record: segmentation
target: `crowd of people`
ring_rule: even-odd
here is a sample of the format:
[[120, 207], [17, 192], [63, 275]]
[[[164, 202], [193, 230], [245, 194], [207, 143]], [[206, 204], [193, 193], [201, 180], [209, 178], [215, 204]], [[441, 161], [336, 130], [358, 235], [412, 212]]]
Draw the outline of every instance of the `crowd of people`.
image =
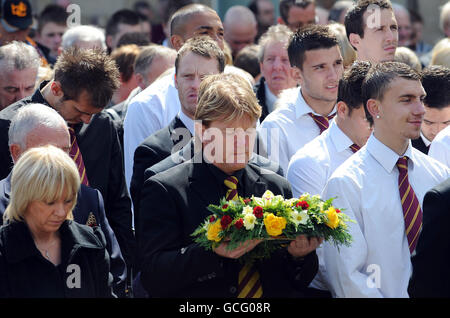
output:
[[[46, 6], [34, 19], [29, 0], [2, 0], [0, 11], [0, 207], [0, 297], [54, 297], [219, 298], [446, 297], [450, 296], [450, 276], [447, 270], [450, 241], [445, 238], [450, 199], [450, 1], [441, 7], [439, 25], [445, 37], [433, 46], [423, 37], [423, 20], [419, 13], [387, 0], [336, 1], [331, 9], [322, 8], [312, 0], [280, 0], [278, 20], [271, 0], [256, 0], [229, 8], [222, 19], [213, 8], [191, 1], [161, 1], [161, 24], [153, 23], [155, 13], [146, 1], [138, 1], [133, 8], [116, 11], [104, 25], [68, 25], [67, 1]], [[355, 222], [347, 224], [353, 244], [339, 248], [319, 237], [300, 235], [264, 260], [243, 264], [238, 260], [262, 242], [254, 239], [232, 250], [226, 240], [210, 251], [195, 243], [191, 235], [210, 213], [207, 208], [229, 195], [231, 179], [238, 197], [262, 196], [268, 190], [287, 199], [307, 193], [330, 199]]]

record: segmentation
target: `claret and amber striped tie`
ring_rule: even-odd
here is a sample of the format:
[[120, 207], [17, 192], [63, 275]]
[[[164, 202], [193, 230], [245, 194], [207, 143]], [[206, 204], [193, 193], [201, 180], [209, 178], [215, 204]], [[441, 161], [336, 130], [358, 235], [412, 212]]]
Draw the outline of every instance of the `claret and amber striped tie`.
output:
[[[260, 298], [263, 292], [260, 280], [260, 275], [256, 268], [253, 264], [247, 263], [241, 268], [239, 273], [238, 280], [238, 298]], [[238, 192], [237, 190], [238, 180], [235, 176], [231, 176], [226, 178], [224, 182], [228, 189], [226, 196], [226, 200], [238, 200]]]
[[86, 171], [83, 160], [82, 155], [77, 143], [75, 132], [73, 128], [69, 126], [70, 137], [71, 145], [69, 154], [72, 159], [73, 159], [77, 166], [80, 177], [81, 183], [89, 187], [89, 183], [87, 178]]
[[398, 180], [399, 186], [399, 190], [403, 212], [404, 218], [406, 236], [407, 236], [410, 252], [412, 254], [417, 244], [422, 226], [422, 211], [418, 200], [408, 180], [408, 157], [402, 157], [397, 160], [397, 165], [399, 172], [399, 176]]
[[352, 144], [349, 148], [351, 149], [353, 153], [355, 153], [360, 150], [360, 147], [356, 144]]
[[313, 119], [317, 125], [320, 131], [320, 134], [324, 133], [322, 132], [329, 128], [329, 121], [336, 115], [334, 114], [330, 115], [326, 117], [320, 116], [321, 115], [316, 115], [312, 113], [308, 113]]

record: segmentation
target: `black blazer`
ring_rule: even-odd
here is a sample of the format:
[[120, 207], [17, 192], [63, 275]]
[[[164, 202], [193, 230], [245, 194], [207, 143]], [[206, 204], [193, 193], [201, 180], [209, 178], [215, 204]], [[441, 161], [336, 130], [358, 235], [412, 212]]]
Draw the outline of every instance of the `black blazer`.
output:
[[[110, 257], [111, 268], [110, 270], [113, 276], [113, 283], [112, 285], [114, 293], [119, 297], [125, 296], [125, 286], [127, 271], [126, 265], [122, 255], [115, 235], [110, 226], [105, 214], [103, 200], [101, 194], [98, 190], [82, 185], [78, 192], [77, 203], [72, 213], [76, 223], [87, 225], [91, 213], [94, 217], [96, 225], [100, 227], [105, 236], [107, 250]], [[0, 225], [3, 225], [3, 215], [10, 201], [11, 181], [11, 173], [8, 177], [0, 181]]]
[[412, 146], [423, 153], [427, 155], [429, 151], [429, 146], [426, 146], [421, 137], [412, 140]]
[[[122, 151], [115, 126], [107, 114], [103, 111], [93, 116], [89, 124], [76, 124], [75, 131], [78, 145], [82, 154], [90, 186], [99, 190], [104, 198], [106, 215], [119, 243], [125, 261], [130, 265], [134, 256], [135, 242], [132, 230], [131, 202], [125, 182]], [[6, 178], [13, 166], [8, 147], [8, 131], [11, 120], [20, 108], [31, 103], [40, 103], [51, 107], [39, 91], [49, 82], [43, 82], [33, 95], [17, 102], [0, 111], [0, 179]]]
[[450, 275], [449, 271], [450, 261], [450, 239], [448, 236], [448, 226], [450, 223], [450, 178], [426, 193], [423, 204], [423, 226], [416, 250], [416, 255], [412, 258], [413, 274], [409, 286], [409, 293], [411, 297], [450, 297]]
[[[206, 209], [207, 205], [213, 203], [217, 204], [221, 198], [222, 190], [218, 184], [207, 163], [195, 164], [190, 161], [178, 165], [145, 181], [142, 196], [140, 211], [141, 222], [138, 226], [138, 258], [141, 262], [141, 282], [150, 295], [157, 297], [236, 297], [239, 268], [239, 261], [224, 258], [193, 243], [191, 234], [210, 212]], [[270, 259], [257, 263], [263, 289], [264, 297], [278, 297], [303, 296], [302, 292], [309, 284], [317, 272], [318, 263], [315, 252], [309, 254], [300, 262], [295, 262], [286, 249], [282, 249]], [[242, 196], [260, 196], [268, 189], [287, 198], [292, 197], [290, 186], [284, 178], [249, 163], [243, 171], [242, 181], [245, 186]]]
[[[43, 257], [36, 247], [26, 223], [14, 221], [0, 228], [0, 298], [77, 298], [114, 297], [110, 288], [112, 277], [109, 271], [109, 257], [105, 247], [106, 243], [102, 231], [97, 227], [92, 228], [72, 221], [66, 220], [61, 226], [59, 230], [61, 241], [61, 265], [55, 266]], [[76, 283], [78, 280], [80, 288], [70, 286], [67, 282]], [[77, 265], [78, 269], [73, 266]]]
[[265, 82], [265, 78], [261, 77], [259, 81], [254, 86], [254, 91], [258, 100], [259, 104], [262, 108], [262, 111], [260, 119], [259, 119], [261, 124], [269, 113], [268, 108], [266, 103]]
[[[181, 149], [188, 143], [192, 136], [189, 131], [177, 115], [168, 126], [156, 132], [148, 137], [139, 145], [135, 151], [134, 156], [133, 172], [130, 184], [130, 192], [133, 202], [134, 209], [139, 206], [140, 195], [144, 180], [144, 173], [146, 169], [166, 158], [174, 151]], [[179, 134], [179, 132], [183, 132], [185, 134]]]

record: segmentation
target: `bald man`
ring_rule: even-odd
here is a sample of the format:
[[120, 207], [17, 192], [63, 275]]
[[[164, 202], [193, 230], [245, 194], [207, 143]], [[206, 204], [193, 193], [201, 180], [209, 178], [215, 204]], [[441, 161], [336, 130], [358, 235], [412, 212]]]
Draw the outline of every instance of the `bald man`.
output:
[[233, 6], [228, 9], [225, 15], [224, 22], [224, 36], [225, 40], [231, 48], [233, 57], [234, 57], [246, 46], [253, 44], [257, 35], [258, 30], [256, 18], [251, 10], [246, 7], [237, 5], [239, 6]]

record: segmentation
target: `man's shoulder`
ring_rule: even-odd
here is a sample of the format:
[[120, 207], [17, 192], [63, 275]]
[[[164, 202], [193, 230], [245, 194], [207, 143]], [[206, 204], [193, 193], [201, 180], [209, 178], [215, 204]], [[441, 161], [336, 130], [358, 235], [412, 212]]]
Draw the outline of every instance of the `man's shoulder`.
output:
[[290, 161], [293, 162], [315, 162], [320, 165], [322, 162], [330, 160], [329, 152], [330, 152], [329, 146], [326, 141], [326, 135], [322, 134], [307, 143], [302, 147], [298, 150], [296, 152], [293, 156]]
[[444, 178], [448, 178], [450, 174], [450, 169], [442, 163], [435, 159], [423, 153], [419, 150], [413, 147], [411, 150], [415, 162], [418, 163], [419, 169], [423, 170], [427, 170], [430, 174], [439, 176]]
[[290, 190], [290, 185], [286, 178], [278, 174], [271, 170], [269, 170], [256, 164], [252, 162], [248, 162], [247, 167], [248, 169], [252, 169], [258, 176], [261, 180], [270, 184], [270, 183], [277, 184], [284, 188], [289, 188]]
[[0, 111], [0, 119], [4, 120], [8, 120], [11, 121], [12, 119], [16, 114], [19, 109], [24, 106], [31, 103], [31, 98], [27, 98], [16, 102], [12, 104]]
[[192, 175], [195, 165], [200, 165], [199, 163], [195, 163], [190, 160], [173, 166], [166, 170], [158, 173], [149, 178], [145, 183], [149, 182], [151, 180], [155, 182], [159, 183], [165, 186], [172, 186], [176, 188], [181, 184], [186, 183]]
[[130, 103], [130, 107], [135, 107], [131, 105], [138, 104], [144, 104], [151, 103], [165, 99], [166, 95], [171, 95], [176, 89], [174, 85], [173, 74], [171, 73], [158, 79], [135, 96], [131, 99]]

